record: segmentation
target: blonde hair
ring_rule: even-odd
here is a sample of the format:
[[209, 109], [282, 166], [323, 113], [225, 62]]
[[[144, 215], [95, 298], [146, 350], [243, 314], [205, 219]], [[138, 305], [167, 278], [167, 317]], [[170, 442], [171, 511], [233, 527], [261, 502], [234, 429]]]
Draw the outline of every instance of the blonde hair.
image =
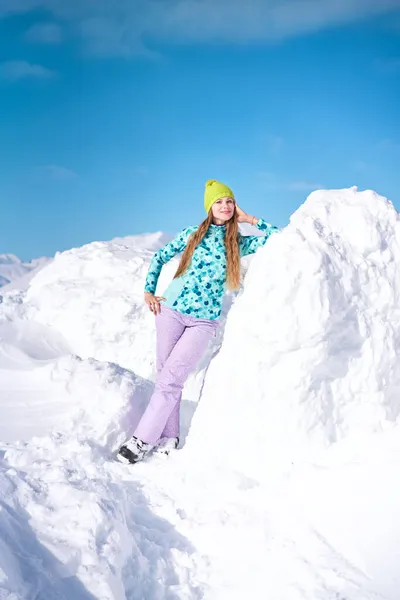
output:
[[[239, 240], [238, 219], [236, 209], [233, 216], [226, 224], [225, 242], [227, 267], [226, 274], [227, 286], [229, 290], [238, 290], [240, 282], [240, 261]], [[174, 277], [175, 279], [185, 273], [189, 266], [195, 249], [201, 242], [207, 233], [213, 218], [212, 211], [210, 210], [206, 219], [200, 224], [198, 228], [190, 237], [181, 259], [180, 263]]]

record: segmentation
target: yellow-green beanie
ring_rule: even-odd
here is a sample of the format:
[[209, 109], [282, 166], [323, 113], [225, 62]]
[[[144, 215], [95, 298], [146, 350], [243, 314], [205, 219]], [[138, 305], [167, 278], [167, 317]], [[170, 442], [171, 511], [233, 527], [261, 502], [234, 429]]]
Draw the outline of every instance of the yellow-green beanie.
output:
[[215, 180], [208, 180], [205, 185], [204, 201], [204, 205], [207, 215], [213, 204], [219, 199], [225, 197], [230, 197], [234, 199], [234, 195], [231, 189], [227, 186], [222, 183]]

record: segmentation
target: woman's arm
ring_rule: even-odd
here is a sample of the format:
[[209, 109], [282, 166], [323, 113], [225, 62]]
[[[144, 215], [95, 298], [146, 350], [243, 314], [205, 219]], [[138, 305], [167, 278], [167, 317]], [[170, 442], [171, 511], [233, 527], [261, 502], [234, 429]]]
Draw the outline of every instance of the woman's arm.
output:
[[164, 265], [176, 255], [180, 253], [185, 249], [188, 240], [190, 236], [197, 228], [196, 226], [192, 226], [185, 229], [169, 243], [161, 249], [155, 253], [151, 261], [145, 283], [145, 292], [153, 294], [155, 293], [159, 276]]
[[238, 215], [238, 221], [244, 223], [248, 223], [256, 227], [266, 235], [254, 236], [240, 236], [239, 241], [240, 255], [244, 256], [255, 253], [258, 248], [264, 245], [272, 233], [279, 231], [277, 227], [267, 223], [264, 219], [259, 219], [242, 211], [237, 205], [236, 208]]

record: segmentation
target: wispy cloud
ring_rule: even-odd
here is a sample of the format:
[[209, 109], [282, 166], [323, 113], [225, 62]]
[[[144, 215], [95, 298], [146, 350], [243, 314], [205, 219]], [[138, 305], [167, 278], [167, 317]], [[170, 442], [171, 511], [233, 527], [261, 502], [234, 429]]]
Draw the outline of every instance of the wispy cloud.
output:
[[39, 7], [46, 9], [59, 20], [67, 21], [73, 30], [81, 35], [86, 47], [95, 54], [128, 56], [148, 52], [142, 39], [161, 40], [171, 43], [182, 43], [218, 41], [225, 43], [263, 42], [316, 32], [328, 27], [355, 22], [366, 17], [381, 14], [399, 9], [399, 0], [245, 0], [138, 0], [73, 0], [3, 0], [0, 4], [0, 16], [15, 12], [26, 12]]
[[79, 179], [78, 174], [74, 171], [65, 167], [57, 165], [44, 165], [36, 167], [34, 171], [35, 175], [43, 179], [57, 181], [70, 181]]
[[220, 39], [231, 42], [274, 40], [319, 31], [331, 26], [344, 24], [399, 7], [398, 0], [337, 0], [250, 0], [246, 3], [241, 0], [187, 0], [174, 3], [174, 10], [167, 10], [160, 28], [166, 32], [179, 31], [182, 38], [199, 40]]
[[128, 58], [135, 55], [151, 59], [159, 58], [159, 54], [148, 49], [143, 43], [135, 28], [129, 23], [129, 18], [126, 23], [120, 23], [112, 19], [100, 17], [89, 17], [83, 19], [77, 26], [77, 32], [81, 37], [83, 44], [84, 50], [93, 56], [98, 57], [119, 57]]
[[27, 31], [24, 36], [27, 41], [35, 43], [46, 44], [52, 45], [53, 44], [58, 44], [62, 42], [63, 36], [61, 27], [57, 24], [53, 23], [40, 23], [34, 25], [29, 29]]
[[0, 64], [0, 77], [10, 81], [16, 81], [27, 78], [36, 79], [49, 79], [56, 76], [55, 72], [39, 64], [33, 64], [26, 61], [17, 60], [15, 61], [7, 61]]

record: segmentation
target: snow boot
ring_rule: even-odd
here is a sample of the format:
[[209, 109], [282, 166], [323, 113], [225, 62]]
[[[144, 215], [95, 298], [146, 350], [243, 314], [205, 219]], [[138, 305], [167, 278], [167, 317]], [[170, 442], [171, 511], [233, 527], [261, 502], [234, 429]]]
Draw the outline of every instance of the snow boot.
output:
[[148, 453], [151, 449], [152, 445], [144, 442], [133, 435], [124, 445], [122, 445], [117, 455], [117, 457], [120, 462], [129, 463], [133, 464], [142, 460], [143, 460]]
[[178, 437], [174, 438], [170, 438], [164, 437], [166, 438], [161, 438], [158, 443], [155, 447], [154, 449], [154, 453], [159, 454], [163, 454], [167, 455], [172, 451], [170, 450], [175, 450], [178, 446], [179, 442], [179, 438]]

